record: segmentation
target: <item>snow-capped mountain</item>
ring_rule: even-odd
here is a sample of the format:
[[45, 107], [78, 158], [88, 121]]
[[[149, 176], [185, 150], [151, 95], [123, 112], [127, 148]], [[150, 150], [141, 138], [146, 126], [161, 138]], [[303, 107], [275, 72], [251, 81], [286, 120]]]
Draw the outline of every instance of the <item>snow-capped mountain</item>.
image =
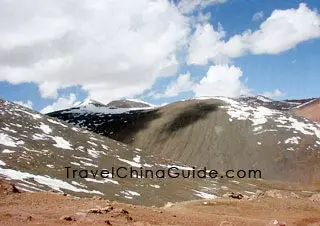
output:
[[243, 97], [236, 99], [221, 97], [203, 97], [174, 103], [161, 107], [149, 109], [130, 109], [130, 111], [99, 111], [83, 112], [72, 109], [65, 111], [55, 112], [50, 115], [78, 126], [125, 143], [142, 148], [148, 153], [179, 161], [187, 165], [206, 166], [223, 170], [234, 167], [241, 169], [256, 167], [264, 171], [264, 177], [268, 179], [312, 182], [320, 180], [319, 162], [320, 158], [320, 124], [294, 115], [289, 109], [307, 101], [274, 101], [260, 96], [258, 97]]
[[283, 100], [281, 101], [273, 100], [267, 97], [260, 95], [256, 96], [242, 96], [238, 99], [247, 103], [249, 103], [259, 105], [272, 109], [284, 111], [286, 111], [299, 106], [308, 102], [317, 99], [315, 98], [304, 99], [296, 100]]
[[[182, 169], [192, 169], [176, 161], [171, 161], [148, 154], [143, 150], [139, 149], [71, 125], [58, 120], [38, 113], [11, 102], [0, 100], [0, 177], [16, 182], [18, 188], [27, 191], [39, 191], [56, 190], [79, 196], [89, 196], [98, 195], [113, 200], [150, 206], [155, 205], [163, 205], [168, 201], [172, 202], [220, 196], [228, 190], [254, 192], [257, 188], [247, 181], [238, 182], [234, 180], [204, 179], [184, 179], [178, 178], [174, 179], [166, 178], [162, 179], [136, 178], [102, 177], [99, 171], [108, 169], [110, 173], [113, 167], [133, 167], [138, 170], [142, 167], [154, 170], [165, 170], [170, 167], [177, 166]], [[67, 171], [65, 167], [69, 167], [69, 177], [67, 179]], [[72, 177], [74, 170], [76, 177]], [[98, 174], [95, 178], [94, 173]]]
[[109, 107], [114, 108], [146, 108], [155, 107], [155, 105], [151, 104], [141, 100], [135, 99], [121, 99], [123, 100], [118, 100], [112, 101], [106, 105]]

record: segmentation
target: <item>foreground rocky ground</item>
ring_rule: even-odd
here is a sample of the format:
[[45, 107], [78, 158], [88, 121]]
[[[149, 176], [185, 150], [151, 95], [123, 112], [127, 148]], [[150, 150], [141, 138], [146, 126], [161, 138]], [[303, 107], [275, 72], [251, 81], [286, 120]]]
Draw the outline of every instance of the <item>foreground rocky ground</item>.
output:
[[272, 190], [265, 192], [258, 192], [250, 197], [244, 197], [240, 194], [226, 194], [224, 198], [220, 199], [203, 200], [191, 201], [173, 204], [168, 203], [165, 207], [159, 208], [146, 207], [128, 204], [124, 204], [107, 200], [100, 199], [99, 197], [81, 199], [60, 193], [46, 192], [33, 193], [21, 192], [12, 185], [5, 181], [0, 181], [0, 225], [117, 225], [196, 225], [239, 226], [250, 225], [255, 226], [260, 225], [264, 226], [271, 225], [320, 226], [320, 193], [300, 196], [291, 191]]

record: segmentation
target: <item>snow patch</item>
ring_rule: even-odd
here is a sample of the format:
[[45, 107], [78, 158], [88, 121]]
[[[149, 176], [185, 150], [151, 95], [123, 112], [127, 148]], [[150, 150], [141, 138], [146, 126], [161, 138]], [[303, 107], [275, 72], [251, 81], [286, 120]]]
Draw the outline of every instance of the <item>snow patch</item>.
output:
[[293, 144], [299, 144], [299, 141], [300, 137], [293, 137], [289, 138], [285, 140], [285, 144], [290, 144], [288, 143]]
[[52, 145], [56, 146], [55, 147], [63, 149], [72, 150], [71, 145], [70, 143], [63, 138], [61, 137], [55, 136], [57, 137], [52, 137], [52, 139], [57, 143]]
[[51, 123], [62, 126], [62, 127], [67, 128], [67, 126], [62, 123], [51, 119], [47, 119], [47, 121], [49, 121]]
[[16, 142], [12, 139], [14, 138], [12, 138], [6, 134], [2, 133], [0, 133], [0, 144], [4, 145], [5, 146], [13, 147], [17, 147]]
[[47, 125], [43, 123], [40, 123], [42, 124], [38, 127], [35, 127], [41, 129], [44, 133], [49, 134], [52, 132], [52, 129]]
[[204, 199], [216, 199], [217, 197], [216, 195], [203, 192], [195, 190], [191, 190], [195, 193], [193, 194]]
[[126, 163], [134, 167], [141, 167], [141, 164], [131, 161], [120, 158], [118, 158], [118, 160]]
[[80, 189], [66, 182], [59, 179], [53, 178], [47, 177], [49, 176], [44, 176], [36, 175], [24, 172], [22, 172], [10, 169], [6, 169], [0, 168], [0, 174], [1, 174], [13, 180], [20, 180], [22, 181], [26, 179], [32, 179], [39, 183], [40, 184], [45, 185], [51, 188], [52, 189], [62, 192], [61, 188], [62, 189], [70, 190], [70, 191], [87, 193], [98, 194], [103, 195], [103, 193], [94, 190], [92, 191], [87, 190], [83, 189]]
[[3, 153], [10, 154], [10, 153], [14, 153], [16, 152], [8, 149], [5, 149], [1, 152]]

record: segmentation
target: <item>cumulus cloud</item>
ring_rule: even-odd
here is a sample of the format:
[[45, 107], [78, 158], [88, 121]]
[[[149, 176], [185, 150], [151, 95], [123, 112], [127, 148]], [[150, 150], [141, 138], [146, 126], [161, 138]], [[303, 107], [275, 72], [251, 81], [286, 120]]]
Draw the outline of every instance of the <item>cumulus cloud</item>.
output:
[[207, 23], [201, 25], [199, 24], [190, 40], [190, 44], [189, 45], [187, 63], [190, 64], [207, 65], [208, 61], [213, 59], [216, 61], [223, 60], [223, 54], [221, 50], [223, 42], [221, 39], [225, 36], [225, 32], [223, 31], [222, 27], [218, 27], [216, 31], [211, 24]]
[[184, 13], [190, 13], [198, 9], [202, 10], [201, 9], [205, 8], [210, 5], [219, 4], [227, 2], [227, 0], [181, 0], [178, 5], [179, 10]]
[[177, 79], [168, 86], [164, 93], [158, 94], [152, 94], [153, 98], [171, 97], [179, 95], [181, 92], [190, 91], [194, 93], [196, 97], [203, 96], [218, 96], [237, 97], [241, 95], [251, 95], [250, 91], [247, 87], [244, 82], [241, 81], [241, 77], [243, 76], [243, 72], [240, 68], [233, 65], [212, 65], [205, 76], [203, 76], [201, 80], [197, 82], [192, 80], [189, 72], [179, 75]]
[[31, 100], [27, 100], [25, 101], [12, 101], [15, 103], [30, 109], [34, 109], [32, 108], [33, 106], [33, 102]]
[[261, 21], [264, 17], [264, 12], [262, 11], [258, 12], [257, 12], [253, 15], [252, 20], [253, 21]]
[[215, 65], [210, 67], [206, 76], [203, 77], [198, 84], [197, 84], [192, 88], [196, 96], [218, 96], [237, 97], [241, 95], [248, 94], [249, 92], [248, 88], [245, 85], [240, 79], [243, 74], [242, 70], [236, 66], [222, 65]]
[[189, 91], [192, 89], [193, 83], [190, 79], [190, 73], [188, 72], [185, 74], [180, 74], [176, 80], [170, 84], [164, 92], [165, 93], [159, 94], [154, 94], [153, 97], [156, 98], [171, 97], [176, 96], [180, 93], [182, 92]]
[[43, 108], [40, 112], [44, 114], [55, 111], [66, 109], [80, 104], [80, 103], [77, 99], [75, 94], [72, 93], [68, 95], [70, 96], [64, 97], [59, 97], [54, 103]]
[[206, 64], [210, 61], [217, 63], [221, 62], [221, 59], [228, 63], [228, 59], [238, 57], [248, 53], [255, 54], [278, 54], [291, 49], [298, 45], [300, 43], [312, 39], [320, 37], [320, 16], [316, 10], [309, 9], [306, 4], [301, 3], [297, 9], [275, 10], [272, 13], [264, 22], [262, 22], [259, 29], [255, 31], [248, 30], [241, 34], [234, 35], [227, 42], [223, 39], [225, 36], [222, 28], [215, 29], [211, 24], [206, 23], [197, 27], [196, 31], [191, 38], [188, 50], [188, 58], [187, 62], [190, 64]]
[[88, 92], [90, 97], [106, 103], [113, 99], [137, 95], [150, 88], [156, 79], [162, 76], [170, 76], [175, 75], [178, 64], [175, 53], [184, 45], [189, 33], [189, 19], [183, 15], [171, 1], [165, 0], [115, 0], [77, 1], [77, 5], [71, 0], [43, 0], [26, 1], [14, 1], [0, 1], [0, 12], [2, 19], [0, 23], [0, 81], [5, 81], [15, 84], [30, 82], [38, 84], [41, 96], [45, 98], [57, 98], [57, 89], [78, 85]]
[[262, 95], [267, 97], [270, 98], [280, 97], [284, 95], [284, 93], [278, 89], [277, 89], [273, 91], [268, 91], [263, 93]]

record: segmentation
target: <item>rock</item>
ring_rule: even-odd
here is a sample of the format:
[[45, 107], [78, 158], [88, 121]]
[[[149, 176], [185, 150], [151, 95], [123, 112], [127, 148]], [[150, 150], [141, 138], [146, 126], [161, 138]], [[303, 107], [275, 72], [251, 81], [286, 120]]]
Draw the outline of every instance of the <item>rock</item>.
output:
[[81, 218], [86, 218], [87, 214], [87, 213], [82, 212], [78, 212], [75, 214]]
[[250, 201], [263, 197], [265, 195], [263, 191], [259, 190], [257, 190], [255, 194], [252, 195], [247, 197], [246, 199]]
[[129, 214], [129, 212], [127, 210], [123, 209], [122, 209], [120, 213], [125, 214]]
[[21, 193], [21, 191], [12, 183], [2, 180], [0, 180], [0, 191], [4, 193], [5, 194], [17, 193]]
[[257, 198], [263, 196], [264, 196], [264, 192], [260, 190], [257, 190], [255, 195], [256, 195]]
[[309, 196], [309, 200], [313, 201], [314, 202], [320, 202], [320, 193], [316, 194], [313, 194], [310, 198]]
[[272, 198], [277, 198], [281, 199], [286, 198], [296, 198], [296, 199], [300, 198], [296, 193], [292, 192], [278, 190], [274, 189], [275, 190], [269, 190], [265, 192], [265, 195]]
[[107, 220], [104, 222], [108, 225], [112, 225], [110, 221], [108, 220]]
[[28, 221], [32, 221], [33, 219], [34, 218], [30, 215], [31, 216], [28, 216], [26, 220]]
[[15, 193], [21, 193], [21, 192], [13, 183], [12, 185], [12, 192]]
[[300, 198], [299, 195], [295, 194], [297, 193], [291, 192], [290, 194], [291, 198]]
[[245, 197], [247, 198], [249, 196], [245, 196], [240, 193], [230, 192], [232, 193], [229, 192], [223, 195], [224, 198], [228, 198], [241, 199]]
[[112, 206], [107, 206], [109, 207], [105, 207], [101, 209], [101, 211], [106, 213], [110, 212], [115, 208]]
[[63, 216], [59, 219], [61, 220], [68, 221], [75, 221], [75, 219], [73, 217], [69, 216]]
[[130, 216], [128, 216], [126, 217], [128, 221], [133, 221], [133, 218]]
[[283, 196], [279, 190], [269, 190], [265, 192], [265, 195], [272, 198], [277, 198], [282, 199], [283, 197]]
[[173, 206], [173, 203], [169, 202], [167, 202], [167, 204], [163, 207], [165, 208], [169, 208]]
[[113, 212], [114, 214], [119, 215], [127, 215], [130, 213], [126, 210], [121, 208], [116, 208], [118, 209], [114, 209]]
[[229, 198], [230, 193], [229, 195], [229, 193], [226, 193], [221, 196], [224, 198]]
[[90, 209], [86, 212], [88, 213], [101, 214], [103, 213], [101, 209], [95, 209], [97, 208], [93, 209]]
[[276, 219], [272, 221], [268, 224], [265, 226], [286, 226], [286, 223], [281, 223], [277, 220]]
[[97, 200], [102, 200], [102, 197], [98, 196], [94, 196], [90, 199]]

